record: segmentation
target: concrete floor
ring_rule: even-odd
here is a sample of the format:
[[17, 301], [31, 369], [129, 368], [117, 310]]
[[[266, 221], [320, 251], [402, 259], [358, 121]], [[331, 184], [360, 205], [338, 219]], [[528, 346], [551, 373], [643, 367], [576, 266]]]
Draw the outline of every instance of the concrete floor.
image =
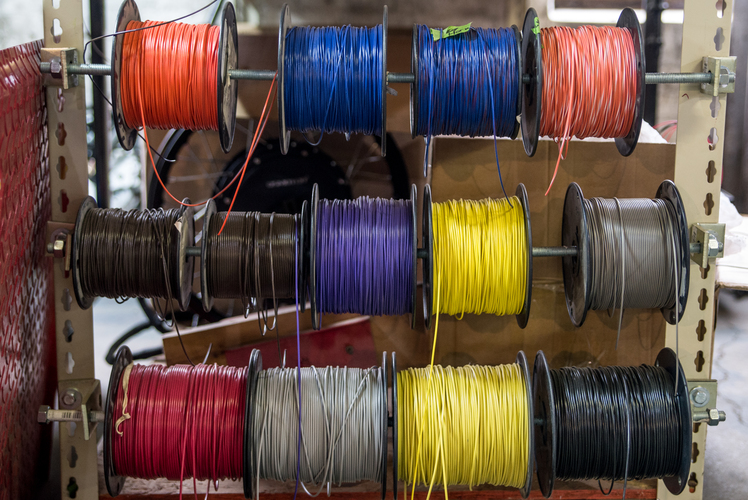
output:
[[[719, 383], [718, 408], [727, 412], [727, 420], [716, 427], [709, 429], [705, 454], [700, 458], [705, 460], [704, 500], [735, 500], [748, 498], [748, 460], [744, 457], [748, 446], [748, 392], [746, 388], [748, 376], [748, 297], [739, 300], [733, 293], [723, 291], [720, 296], [720, 307], [714, 343], [714, 361], [712, 375]], [[133, 325], [146, 320], [137, 302], [133, 300], [117, 305], [113, 300], [98, 299], [94, 306], [96, 374], [105, 390], [108, 383], [110, 368], [105, 359], [106, 352], [113, 341]], [[128, 344], [134, 351], [160, 345], [160, 334], [151, 328], [136, 337]]]

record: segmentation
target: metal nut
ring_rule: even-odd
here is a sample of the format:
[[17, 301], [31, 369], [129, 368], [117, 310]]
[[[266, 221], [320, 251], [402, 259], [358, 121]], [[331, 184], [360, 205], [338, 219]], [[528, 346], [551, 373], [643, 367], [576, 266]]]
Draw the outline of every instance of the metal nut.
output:
[[50, 405], [43, 405], [39, 408], [37, 421], [41, 424], [47, 424], [48, 422], [48, 413], [50, 409]]
[[53, 247], [53, 254], [55, 258], [65, 258], [65, 249], [66, 237], [63, 233], [62, 235], [58, 235], [54, 242]]
[[708, 240], [708, 257], [713, 258], [720, 254], [720, 244], [716, 237], [713, 233], [709, 233]]
[[50, 61], [50, 73], [56, 77], [59, 78], [61, 77], [61, 73], [62, 69], [61, 59], [58, 57], [53, 57]]
[[716, 426], [721, 422], [726, 420], [726, 416], [725, 412], [717, 409], [708, 409], [707, 411], [709, 416], [708, 421], [708, 426]]
[[690, 393], [690, 398], [692, 402], [695, 407], [704, 407], [708, 403], [710, 398], [710, 394], [708, 390], [703, 387], [699, 386], [692, 389]]

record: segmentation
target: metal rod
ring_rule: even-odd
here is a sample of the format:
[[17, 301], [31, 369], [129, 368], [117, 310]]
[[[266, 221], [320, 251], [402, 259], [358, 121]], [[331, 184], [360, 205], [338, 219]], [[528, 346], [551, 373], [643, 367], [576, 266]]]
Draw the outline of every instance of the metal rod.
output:
[[229, 70], [229, 77], [238, 80], [249, 80], [272, 81], [275, 77], [277, 71], [271, 70], [259, 70], [237, 69]]
[[188, 256], [197, 257], [201, 257], [201, 247], [199, 246], [187, 246], [186, 249], [186, 255]]
[[532, 247], [532, 257], [554, 257], [577, 256], [577, 247], [572, 247], [559, 246], [557, 247]]
[[387, 72], [387, 83], [407, 83], [411, 84], [415, 83], [415, 78], [414, 74], [410, 73], [399, 73]]
[[[666, 84], [711, 83], [713, 80], [713, 73], [647, 73], [645, 76], [645, 83], [649, 85], [652, 84]], [[732, 74], [729, 76], [731, 84], [734, 81], [736, 75]]]

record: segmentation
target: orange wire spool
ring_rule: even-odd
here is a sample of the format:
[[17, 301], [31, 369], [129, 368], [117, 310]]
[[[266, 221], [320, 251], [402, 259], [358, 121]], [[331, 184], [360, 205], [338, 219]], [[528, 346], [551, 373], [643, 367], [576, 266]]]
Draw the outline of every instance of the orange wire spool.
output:
[[540, 29], [536, 15], [531, 8], [526, 17], [523, 32], [528, 33], [523, 40], [524, 79], [523, 84], [523, 138], [526, 151], [531, 157], [537, 149], [537, 136], [550, 136], [559, 143], [559, 160], [565, 156], [569, 141], [573, 136], [581, 139], [589, 137], [615, 138], [618, 151], [626, 157], [635, 149], [640, 131], [644, 104], [645, 66], [641, 28], [635, 13], [630, 9], [624, 9], [616, 27], [583, 26], [575, 29], [558, 27]]
[[154, 21], [141, 22], [139, 12], [134, 0], [124, 0], [117, 21], [117, 32], [126, 31], [116, 36], [113, 46], [112, 62], [113, 66], [112, 89], [114, 124], [122, 147], [127, 150], [133, 147], [138, 128], [206, 130], [215, 130], [219, 132], [222, 149], [227, 152], [231, 149], [235, 125], [237, 90], [236, 81], [229, 79], [228, 70], [237, 67], [237, 34], [234, 8], [230, 2], [225, 5], [220, 27], [205, 24], [165, 23]]

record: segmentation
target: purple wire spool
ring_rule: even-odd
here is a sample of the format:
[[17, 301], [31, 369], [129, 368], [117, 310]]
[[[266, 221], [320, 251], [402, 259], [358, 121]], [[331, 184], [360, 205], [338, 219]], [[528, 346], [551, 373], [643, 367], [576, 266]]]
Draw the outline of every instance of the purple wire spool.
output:
[[[354, 200], [318, 200], [313, 197], [312, 208], [312, 240], [314, 247], [310, 260], [312, 266], [310, 287], [314, 300], [313, 313], [353, 313], [376, 316], [410, 314], [415, 310], [416, 239], [415, 234], [415, 189], [409, 201], [362, 197]], [[315, 328], [320, 327], [317, 319]]]

